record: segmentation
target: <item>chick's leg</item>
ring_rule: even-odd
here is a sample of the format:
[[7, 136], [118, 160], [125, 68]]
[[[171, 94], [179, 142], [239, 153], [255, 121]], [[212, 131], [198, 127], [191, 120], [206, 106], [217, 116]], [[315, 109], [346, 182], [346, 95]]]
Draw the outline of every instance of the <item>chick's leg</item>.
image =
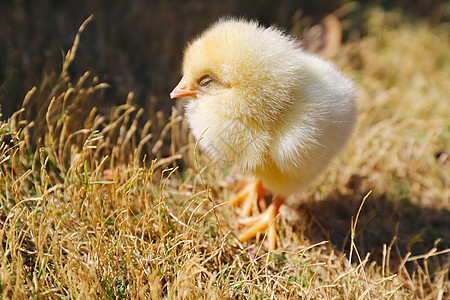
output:
[[238, 192], [238, 193], [234, 198], [229, 201], [230, 206], [236, 205], [243, 202], [242, 209], [242, 216], [250, 216], [253, 210], [255, 203], [259, 206], [261, 200], [263, 200], [264, 191], [261, 180], [254, 180], [249, 182], [248, 182], [244, 188]]
[[244, 242], [256, 236], [256, 234], [260, 231], [268, 229], [267, 236], [268, 250], [274, 250], [276, 246], [277, 231], [276, 230], [276, 218], [279, 212], [280, 207], [284, 201], [284, 197], [277, 196], [273, 200], [267, 209], [260, 215], [242, 220], [238, 223], [241, 225], [247, 226], [251, 226], [238, 236], [239, 242]]

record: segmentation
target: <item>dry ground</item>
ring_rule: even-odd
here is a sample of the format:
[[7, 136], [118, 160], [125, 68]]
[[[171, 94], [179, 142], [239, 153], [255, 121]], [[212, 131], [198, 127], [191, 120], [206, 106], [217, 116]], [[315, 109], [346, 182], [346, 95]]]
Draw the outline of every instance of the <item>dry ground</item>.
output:
[[44, 298], [77, 299], [100, 298], [205, 299], [443, 299], [450, 297], [449, 267], [450, 263], [450, 53], [449, 28], [399, 22], [397, 16], [373, 10], [367, 24], [368, 36], [344, 46], [334, 60], [358, 85], [359, 121], [351, 143], [315, 185], [288, 203], [278, 220], [280, 240], [279, 249], [269, 253], [262, 247], [263, 234], [251, 242], [235, 247], [237, 209], [230, 209], [226, 203], [240, 175], [233, 169], [216, 165], [198, 151], [188, 134], [179, 109], [175, 109], [169, 120], [160, 113], [145, 123], [142, 119], [143, 110], [132, 105], [133, 97], [131, 92], [123, 105], [112, 109], [110, 115], [101, 115], [93, 105], [106, 85], [88, 73], [80, 78], [69, 78], [68, 69], [75, 57], [79, 36], [65, 58], [61, 73], [46, 75], [39, 86], [31, 90], [24, 99], [23, 107], [7, 121], [0, 124], [0, 292], [3, 299]]

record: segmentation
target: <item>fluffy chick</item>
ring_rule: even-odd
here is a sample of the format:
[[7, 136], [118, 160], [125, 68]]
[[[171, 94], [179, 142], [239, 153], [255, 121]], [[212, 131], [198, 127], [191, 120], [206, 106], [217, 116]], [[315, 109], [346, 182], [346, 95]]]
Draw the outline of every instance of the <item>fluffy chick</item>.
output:
[[[328, 62], [301, 49], [297, 40], [274, 27], [265, 28], [255, 22], [235, 19], [222, 19], [186, 47], [183, 63], [183, 77], [171, 94], [172, 98], [187, 97], [186, 114], [191, 131], [200, 144], [213, 158], [234, 163], [247, 173], [261, 180], [264, 187], [277, 196], [275, 209], [266, 223], [272, 222], [285, 196], [299, 192], [322, 172], [335, 154], [343, 147], [350, 135], [356, 119], [355, 94], [352, 82]], [[240, 237], [241, 241], [251, 238], [261, 228], [257, 227]], [[275, 238], [273, 235], [271, 243], [270, 248], [274, 248]]]

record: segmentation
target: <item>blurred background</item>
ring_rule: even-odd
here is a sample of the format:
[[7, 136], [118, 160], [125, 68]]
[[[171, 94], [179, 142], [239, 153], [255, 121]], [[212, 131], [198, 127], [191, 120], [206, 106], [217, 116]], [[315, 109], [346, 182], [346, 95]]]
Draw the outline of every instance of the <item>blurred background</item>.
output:
[[298, 0], [247, 0], [243, 1], [233, 0], [224, 1], [216, 0], [203, 1], [193, 0], [153, 1], [99, 0], [65, 1], [47, 0], [35, 1], [17, 0], [0, 2], [0, 105], [4, 120], [19, 108], [27, 91], [41, 82], [45, 76], [61, 70], [63, 55], [71, 46], [78, 28], [89, 15], [94, 14], [94, 18], [82, 34], [80, 47], [75, 60], [70, 69], [70, 75], [76, 79], [88, 70], [111, 86], [101, 94], [98, 106], [107, 107], [125, 102], [128, 92], [135, 92], [134, 104], [145, 108], [145, 114], [151, 115], [160, 110], [169, 115], [172, 104], [168, 95], [179, 79], [182, 54], [186, 43], [219, 17], [228, 15], [256, 19], [265, 25], [279, 26], [302, 38], [313, 25], [321, 21], [326, 15], [333, 13], [341, 21], [343, 42], [358, 40], [368, 32], [367, 12], [375, 8], [393, 11], [405, 16], [413, 22], [423, 20], [433, 26], [450, 21], [450, 2], [433, 0], [388, 0], [372, 1], [318, 0], [314, 1]]

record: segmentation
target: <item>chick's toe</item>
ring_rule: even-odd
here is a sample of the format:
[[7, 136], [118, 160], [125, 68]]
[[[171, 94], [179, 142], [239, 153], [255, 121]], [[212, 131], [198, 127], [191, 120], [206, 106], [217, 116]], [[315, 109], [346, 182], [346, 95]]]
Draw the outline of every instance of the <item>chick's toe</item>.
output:
[[268, 250], [274, 250], [276, 247], [277, 232], [276, 225], [276, 219], [279, 213], [279, 209], [284, 201], [284, 197], [276, 196], [267, 209], [264, 212], [257, 216], [241, 220], [239, 224], [248, 226], [250, 227], [237, 236], [240, 242], [244, 242], [256, 236], [258, 232], [262, 231], [267, 230], [267, 246]]

